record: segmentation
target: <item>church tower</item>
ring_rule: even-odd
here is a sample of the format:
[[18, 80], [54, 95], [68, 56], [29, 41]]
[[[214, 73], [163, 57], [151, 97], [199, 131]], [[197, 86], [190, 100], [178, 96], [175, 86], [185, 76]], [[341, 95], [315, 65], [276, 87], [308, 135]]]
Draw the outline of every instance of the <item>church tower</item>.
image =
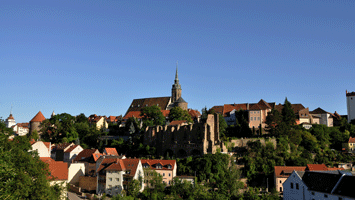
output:
[[181, 85], [179, 84], [178, 73], [178, 68], [176, 65], [176, 71], [174, 83], [172, 86], [172, 102], [176, 102], [181, 96], [182, 88], [181, 90]]

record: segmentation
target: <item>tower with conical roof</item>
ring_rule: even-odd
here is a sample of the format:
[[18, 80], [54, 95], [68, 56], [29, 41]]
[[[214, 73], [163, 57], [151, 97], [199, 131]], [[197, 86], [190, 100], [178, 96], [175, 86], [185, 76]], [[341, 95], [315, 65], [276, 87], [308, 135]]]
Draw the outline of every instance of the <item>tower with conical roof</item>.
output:
[[7, 128], [10, 128], [14, 125], [16, 125], [16, 123], [14, 118], [11, 112], [9, 116], [6, 120], [5, 123]]
[[174, 83], [172, 86], [172, 102], [176, 102], [181, 96], [182, 88], [181, 90], [181, 85], [179, 84], [178, 73], [178, 68], [176, 65], [176, 71]]
[[30, 133], [31, 133], [36, 130], [39, 134], [40, 130], [40, 125], [42, 122], [43, 121], [46, 119], [42, 113], [40, 110], [36, 115], [35, 118], [34, 116], [30, 122]]

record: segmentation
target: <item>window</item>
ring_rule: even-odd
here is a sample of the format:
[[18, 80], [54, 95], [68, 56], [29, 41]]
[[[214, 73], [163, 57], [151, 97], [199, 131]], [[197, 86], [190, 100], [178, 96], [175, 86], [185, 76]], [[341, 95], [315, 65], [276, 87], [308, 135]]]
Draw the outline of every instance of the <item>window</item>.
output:
[[290, 184], [291, 188], [292, 190], [293, 188], [293, 183]]
[[163, 173], [163, 176], [165, 176], [165, 173]]
[[119, 181], [119, 178], [116, 178], [116, 181]]
[[256, 119], [256, 117], [254, 117], [254, 122]]
[[112, 181], [112, 178], [109, 178], [109, 181]]
[[298, 191], [299, 187], [299, 184], [297, 182], [296, 184], [296, 188]]
[[282, 192], [282, 187], [280, 187], [280, 192]]
[[169, 186], [171, 183], [171, 181], [169, 181]]
[[280, 182], [281, 183], [282, 183], [281, 179]]
[[326, 194], [323, 195], [325, 196], [323, 197], [328, 198], [328, 195]]
[[258, 120], [260, 120], [260, 117], [258, 117]]
[[109, 188], [112, 188], [112, 185], [108, 185]]
[[169, 178], [171, 176], [170, 172], [169, 174]]
[[253, 117], [251, 117], [251, 122], [253, 119]]

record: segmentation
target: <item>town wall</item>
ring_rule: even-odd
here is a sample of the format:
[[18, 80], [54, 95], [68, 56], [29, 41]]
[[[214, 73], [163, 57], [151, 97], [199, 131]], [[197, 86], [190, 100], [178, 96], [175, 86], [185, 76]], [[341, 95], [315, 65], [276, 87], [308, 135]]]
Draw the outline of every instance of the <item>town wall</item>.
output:
[[247, 147], [247, 143], [250, 141], [254, 142], [259, 140], [262, 145], [266, 145], [267, 142], [271, 142], [273, 145], [275, 149], [277, 144], [276, 138], [271, 138], [267, 139], [263, 138], [244, 138], [242, 139], [235, 139], [230, 141], [230, 143], [234, 143], [234, 147], [239, 147], [239, 148], [243, 147]]

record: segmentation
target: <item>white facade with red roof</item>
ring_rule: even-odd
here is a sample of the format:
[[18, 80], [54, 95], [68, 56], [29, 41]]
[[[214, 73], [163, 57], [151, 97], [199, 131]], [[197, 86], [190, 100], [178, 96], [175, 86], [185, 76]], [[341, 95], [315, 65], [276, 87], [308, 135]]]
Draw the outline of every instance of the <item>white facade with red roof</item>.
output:
[[162, 176], [163, 180], [164, 183], [168, 186], [170, 186], [173, 182], [173, 178], [176, 176], [177, 172], [177, 167], [176, 160], [158, 160], [152, 159], [154, 160], [148, 159], [142, 159], [142, 165], [144, 170], [145, 180], [144, 182], [146, 187], [149, 187], [149, 180], [152, 175], [150, 171], [152, 170], [156, 172]]
[[[105, 156], [97, 162], [97, 187], [96, 191], [99, 195], [99, 193], [104, 193], [109, 194], [113, 196], [119, 194], [124, 190], [126, 190], [130, 181], [135, 180], [144, 180], [144, 176], [142, 164], [140, 159], [120, 159], [116, 157], [112, 156]], [[144, 191], [144, 187], [143, 182], [140, 191]]]
[[62, 161], [66, 162], [71, 163], [82, 150], [83, 152], [83, 148], [79, 145], [73, 145], [64, 152], [64, 160]]
[[51, 144], [50, 142], [36, 141], [31, 141], [32, 151], [37, 151], [40, 158], [41, 157], [50, 157], [51, 155]]

